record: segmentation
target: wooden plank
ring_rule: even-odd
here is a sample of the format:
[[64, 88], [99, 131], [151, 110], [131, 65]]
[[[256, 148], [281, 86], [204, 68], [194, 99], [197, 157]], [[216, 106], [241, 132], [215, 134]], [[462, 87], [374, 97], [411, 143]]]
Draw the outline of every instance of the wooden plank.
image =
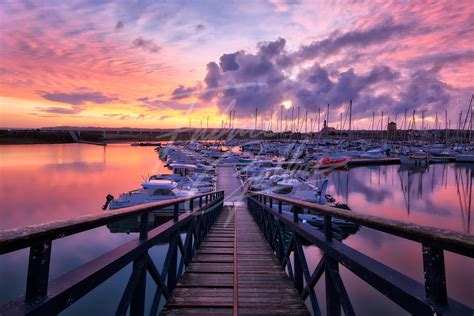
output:
[[217, 220], [218, 226], [214, 226], [206, 237], [171, 296], [161, 314], [166, 315], [206, 314], [214, 315], [309, 315], [307, 308], [283, 269], [248, 211], [245, 207], [235, 207], [235, 216], [228, 220], [230, 208], [226, 207]]
[[225, 316], [232, 315], [233, 313], [233, 309], [231, 308], [215, 308], [217, 307], [211, 308], [169, 308], [165, 307], [160, 313], [160, 315], [214, 315]]
[[308, 310], [273, 253], [273, 251], [266, 242], [265, 238], [251, 216], [247, 209], [243, 208], [239, 208], [236, 212], [236, 219], [235, 219], [237, 231], [236, 236], [237, 241], [238, 271], [238, 307], [239, 315], [309, 315]]

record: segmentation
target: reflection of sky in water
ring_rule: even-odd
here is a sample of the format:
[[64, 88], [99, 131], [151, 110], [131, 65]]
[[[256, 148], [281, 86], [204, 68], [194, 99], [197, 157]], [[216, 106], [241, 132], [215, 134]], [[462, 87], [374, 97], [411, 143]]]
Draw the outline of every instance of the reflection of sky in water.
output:
[[[100, 212], [106, 196], [109, 192], [116, 196], [123, 192], [139, 187], [142, 180], [141, 176], [159, 172], [169, 172], [161, 163], [152, 147], [132, 147], [128, 145], [113, 145], [105, 147], [75, 144], [57, 145], [0, 146], [0, 195], [2, 203], [0, 210], [0, 229], [17, 227]], [[111, 234], [107, 227], [101, 227], [93, 230], [53, 241], [50, 278], [53, 279], [121, 245], [128, 240], [136, 238], [136, 234]], [[87, 313], [95, 314], [102, 313], [110, 314], [114, 312], [122, 294], [131, 271], [131, 266], [126, 268], [67, 310], [65, 314], [83, 315]], [[27, 249], [13, 253], [0, 256], [0, 290], [2, 303], [24, 294], [28, 256]], [[166, 246], [161, 246], [150, 251], [157, 266], [161, 266]], [[151, 290], [148, 295], [153, 295], [154, 282], [150, 279], [146, 282]]]
[[[472, 234], [472, 224], [470, 220], [469, 193], [472, 197], [473, 166], [454, 164], [430, 165], [426, 170], [417, 170], [402, 168], [398, 165], [363, 167], [334, 171], [329, 174], [330, 184], [328, 190], [339, 202], [347, 203], [353, 211], [430, 226], [443, 228]], [[421, 244], [363, 227], [355, 235], [351, 235], [342, 242], [423, 283], [423, 273]], [[342, 276], [357, 313], [364, 314], [373, 314], [398, 315], [404, 312], [346, 269], [342, 269]], [[445, 251], [447, 277], [448, 295], [472, 307], [472, 293], [474, 293], [474, 269], [473, 260]], [[305, 251], [308, 255], [308, 264], [314, 269], [320, 258], [320, 250], [308, 247]], [[318, 297], [323, 301], [324, 286], [318, 285]]]
[[[16, 227], [99, 212], [107, 193], [117, 196], [121, 193], [139, 187], [142, 177], [159, 172], [169, 172], [159, 160], [152, 147], [132, 147], [128, 145], [114, 145], [104, 148], [97, 146], [69, 144], [55, 145], [0, 146], [0, 196], [2, 203], [0, 209], [0, 229]], [[333, 172], [329, 175], [330, 182], [329, 191], [339, 201], [347, 203], [355, 211], [432, 226], [472, 233], [472, 225], [468, 225], [469, 218], [468, 183], [474, 173], [473, 169], [453, 164], [445, 165], [432, 165], [425, 172], [402, 170], [398, 172], [400, 166], [363, 167]], [[357, 233], [345, 239], [344, 243], [420, 281], [423, 277], [421, 251], [419, 244], [362, 227]], [[57, 277], [137, 236], [133, 234], [111, 234], [106, 226], [53, 242], [52, 255], [51, 278]], [[103, 313], [110, 314], [115, 311], [131, 271], [128, 266], [64, 313], [76, 315]], [[399, 315], [402, 311], [394, 304], [346, 270], [341, 268], [342, 276], [357, 313], [362, 314], [374, 314]], [[28, 252], [24, 250], [11, 254], [0, 256], [0, 304], [24, 293]], [[450, 253], [446, 253], [447, 282], [449, 295], [472, 306], [470, 294], [474, 292], [474, 271], [472, 261]], [[319, 249], [306, 248], [308, 264], [314, 269], [320, 257]], [[167, 246], [160, 246], [151, 251], [157, 265], [161, 265]], [[321, 306], [324, 311], [324, 282], [323, 278], [318, 284], [317, 293]], [[155, 287], [152, 280], [147, 279], [147, 304], [150, 304]]]
[[369, 167], [361, 167], [331, 172], [328, 177], [330, 181], [328, 192], [336, 197], [337, 201], [348, 204], [353, 211], [425, 225], [443, 228], [468, 233], [472, 232], [472, 222], [470, 218], [470, 210], [473, 202], [468, 200], [470, 194], [472, 200], [472, 177], [474, 177], [474, 166], [455, 164], [434, 164], [425, 169], [410, 169], [396, 165]]

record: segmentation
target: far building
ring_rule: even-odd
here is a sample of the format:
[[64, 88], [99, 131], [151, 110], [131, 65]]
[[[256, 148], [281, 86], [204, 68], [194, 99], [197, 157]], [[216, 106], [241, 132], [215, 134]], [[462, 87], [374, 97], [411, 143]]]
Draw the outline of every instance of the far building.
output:
[[337, 130], [333, 127], [329, 127], [326, 120], [324, 120], [323, 125], [323, 129], [322, 127], [321, 133], [328, 134], [336, 134], [337, 132]]
[[396, 132], [397, 128], [396, 123], [392, 121], [393, 122], [389, 122], [387, 127], [387, 131], [390, 133]]

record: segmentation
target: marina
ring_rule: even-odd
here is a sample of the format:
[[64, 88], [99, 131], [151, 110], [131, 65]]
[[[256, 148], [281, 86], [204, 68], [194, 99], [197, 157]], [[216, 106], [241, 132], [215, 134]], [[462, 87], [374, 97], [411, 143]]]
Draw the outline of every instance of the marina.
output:
[[0, 316], [43, 315], [79, 316], [88, 315], [262, 315], [363, 316], [437, 315], [474, 316], [474, 222], [472, 218], [474, 199], [474, 1], [470, 0], [400, 1], [353, 0], [165, 1], [55, 1], [21, 0], [1, 2], [0, 20]]
[[[310, 239], [292, 236], [293, 228], [289, 228], [276, 239], [264, 240], [274, 236], [275, 228], [264, 225], [261, 232], [256, 225], [264, 223], [250, 203], [264, 203], [278, 213], [279, 204], [278, 199], [285, 202], [281, 203], [282, 219], [294, 221], [295, 208], [285, 208], [286, 198], [280, 195], [267, 195], [266, 201], [252, 198], [246, 182], [253, 177], [263, 177], [264, 181], [256, 183], [263, 185], [275, 177], [282, 177], [287, 180], [278, 183], [281, 188], [302, 183], [319, 186], [324, 179], [328, 184], [325, 192], [323, 202], [305, 204], [305, 196], [291, 199], [292, 203], [301, 202], [305, 207], [298, 211], [298, 221], [310, 230], [312, 234], [327, 234], [325, 217], [318, 205], [334, 205], [329, 208], [343, 218], [333, 217], [331, 233], [333, 239], [350, 247], [363, 247], [367, 253], [384, 266], [387, 262], [391, 268], [399, 269], [411, 279], [405, 282], [422, 282], [417, 287], [423, 288], [424, 275], [415, 274], [402, 263], [395, 260], [397, 251], [389, 255], [371, 247], [366, 238], [372, 239], [373, 233], [364, 226], [367, 220], [377, 218], [404, 221], [395, 223], [398, 228], [408, 223], [419, 223], [420, 227], [443, 224], [438, 230], [448, 228], [466, 235], [459, 237], [469, 244], [472, 223], [470, 219], [471, 205], [468, 194], [472, 194], [472, 166], [468, 163], [438, 163], [420, 168], [402, 164], [392, 158], [382, 163], [374, 163], [366, 159], [353, 165], [340, 169], [318, 171], [307, 167], [312, 164], [293, 162], [287, 165], [282, 165], [277, 157], [271, 155], [263, 157], [257, 153], [250, 155], [239, 151], [234, 145], [233, 150], [223, 151], [218, 150], [223, 144], [193, 143], [169, 144], [172, 154], [161, 154], [149, 147], [122, 145], [109, 146], [105, 149], [86, 145], [54, 145], [63, 147], [63, 158], [77, 160], [67, 153], [82, 150], [88, 159], [97, 156], [92, 164], [106, 166], [115, 160], [108, 152], [136, 151], [145, 155], [150, 164], [159, 157], [162, 161], [158, 165], [156, 174], [145, 177], [145, 183], [152, 181], [164, 181], [175, 182], [180, 188], [190, 183], [184, 182], [179, 186], [182, 177], [199, 177], [198, 168], [212, 178], [211, 184], [216, 186], [210, 191], [222, 192], [222, 212], [216, 216], [215, 224], [208, 226], [209, 232], [206, 236], [202, 235], [201, 242], [196, 242], [195, 255], [184, 260], [176, 269], [176, 288], [170, 287], [167, 294], [153, 308], [166, 314], [171, 314], [201, 311], [223, 314], [232, 314], [236, 311], [241, 314], [257, 310], [275, 313], [277, 308], [282, 314], [295, 313], [303, 314], [329, 308], [326, 303], [330, 298], [317, 295], [316, 303], [311, 293], [298, 287], [299, 282], [295, 276], [303, 270], [304, 280], [309, 283], [306, 272], [326, 265]], [[193, 211], [207, 205], [214, 198], [200, 198], [191, 203], [187, 202], [181, 203], [181, 207], [161, 207], [159, 212], [150, 212], [147, 220], [142, 217], [119, 220], [106, 225], [112, 235], [123, 236], [132, 243], [135, 234], [143, 235], [144, 227], [151, 233], [166, 224], [169, 217], [186, 216], [192, 205]], [[449, 252], [445, 252], [447, 284], [457, 284], [447, 290], [468, 304], [470, 296], [463, 296], [471, 290], [460, 286], [462, 278], [459, 272], [459, 264], [466, 265], [465, 276], [470, 274], [469, 259], [452, 256]], [[419, 203], [429, 197], [441, 201], [438, 191], [447, 190], [453, 186], [459, 197], [457, 221], [452, 215], [428, 209], [420, 213], [425, 206]], [[293, 245], [289, 252], [296, 251], [307, 264], [302, 263], [301, 270], [293, 265], [282, 270], [281, 264], [287, 265], [289, 260], [282, 259], [281, 247], [287, 247]], [[353, 286], [359, 283], [342, 269], [340, 276], [344, 283], [347, 293], [354, 292]], [[170, 263], [163, 256], [150, 253], [154, 261], [159, 262], [158, 267], [147, 269], [152, 277], [154, 268], [161, 270]], [[380, 205], [372, 199], [376, 196], [384, 196], [384, 203], [391, 204], [392, 211], [381, 213]], [[366, 309], [352, 303], [338, 301], [339, 306], [350, 313], [351, 308], [360, 312]], [[396, 182], [401, 188], [392, 203], [387, 195]], [[184, 234], [181, 247], [177, 241], [178, 258], [184, 258], [181, 252], [189, 247]], [[260, 170], [258, 174], [252, 174], [250, 178], [237, 176], [246, 168], [250, 170]], [[384, 303], [371, 305], [371, 312], [378, 308], [386, 311], [391, 309]], [[333, 206], [339, 203], [347, 205], [354, 211], [336, 210]], [[359, 222], [359, 212], [363, 209], [372, 216]], [[104, 214], [115, 217], [122, 209], [106, 210]], [[361, 200], [357, 196], [359, 190], [371, 190], [375, 191], [364, 193], [366, 200]], [[368, 298], [369, 292], [362, 291], [354, 297], [356, 303], [360, 297]], [[399, 238], [391, 237], [387, 242], [393, 246], [399, 243]], [[357, 225], [347, 230], [343, 221], [350, 223], [356, 221]], [[453, 306], [464, 314], [462, 304], [457, 301]], [[410, 309], [402, 304], [402, 309], [392, 308], [392, 314], [397, 314], [403, 309]], [[96, 209], [102, 204], [104, 196], [97, 196]], [[81, 164], [66, 162], [71, 166], [86, 170]], [[213, 156], [217, 164], [209, 164], [208, 156]], [[470, 245], [461, 252], [469, 257]], [[123, 283], [127, 283], [127, 272], [122, 272]], [[152, 302], [153, 295], [145, 294], [146, 300]], [[410, 252], [417, 252], [417, 247], [408, 246]], [[308, 204], [317, 209], [312, 215]], [[156, 204], [156, 202], [144, 202], [143, 206]], [[295, 303], [287, 303], [279, 307], [278, 302], [282, 301]], [[398, 304], [403, 303], [395, 297], [391, 297]], [[300, 298], [300, 293], [305, 293], [305, 301]], [[3, 235], [4, 242], [12, 237]], [[167, 180], [153, 180], [163, 176]], [[279, 300], [275, 295], [286, 295]], [[180, 199], [188, 199], [194, 197], [191, 195]], [[81, 299], [77, 304], [80, 311]], [[192, 194], [206, 194], [196, 191]], [[154, 282], [160, 282], [155, 275]], [[437, 218], [445, 218], [441, 223]], [[273, 288], [278, 288], [277, 294], [274, 292]], [[74, 312], [74, 307], [66, 309]], [[163, 272], [159, 272], [164, 281]], [[263, 262], [261, 267], [256, 262]], [[193, 164], [200, 167], [189, 167]], [[314, 187], [313, 192], [320, 190]], [[53, 275], [57, 275], [53, 267]], [[41, 147], [52, 145], [37, 145]], [[418, 304], [424, 304], [422, 299]], [[372, 203], [373, 207], [366, 208]], [[275, 270], [268, 270], [273, 266]], [[128, 211], [129, 207], [122, 210]], [[87, 264], [87, 260], [81, 264]]]

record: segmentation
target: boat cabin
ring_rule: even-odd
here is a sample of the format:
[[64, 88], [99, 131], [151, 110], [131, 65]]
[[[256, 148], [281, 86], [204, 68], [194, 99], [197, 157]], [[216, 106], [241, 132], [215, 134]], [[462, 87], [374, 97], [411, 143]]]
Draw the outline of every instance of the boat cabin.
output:
[[172, 167], [173, 173], [173, 174], [177, 174], [183, 176], [191, 175], [195, 173], [198, 168], [196, 165], [190, 164], [170, 164], [171, 169]]

